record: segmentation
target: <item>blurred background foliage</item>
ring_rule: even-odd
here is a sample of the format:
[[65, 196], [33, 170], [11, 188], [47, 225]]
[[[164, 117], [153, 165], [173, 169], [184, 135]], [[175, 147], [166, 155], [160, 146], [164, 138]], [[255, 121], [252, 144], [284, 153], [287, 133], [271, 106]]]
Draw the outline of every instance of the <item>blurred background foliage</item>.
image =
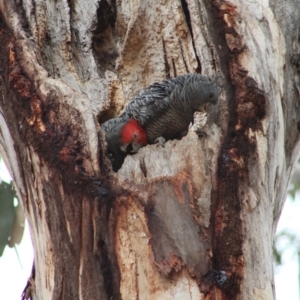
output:
[[[0, 258], [3, 254], [4, 250], [6, 246], [14, 247], [21, 242], [24, 232], [25, 218], [22, 207], [14, 189], [13, 188], [13, 182], [6, 182], [2, 179], [0, 173]], [[2, 162], [0, 158], [0, 163], [3, 164], [3, 160]]]
[[[297, 262], [298, 266], [298, 287], [300, 290], [300, 227], [300, 217], [299, 219], [298, 226], [293, 225], [291, 226], [285, 226], [284, 229], [278, 230], [276, 233], [274, 242], [273, 255], [275, 266], [280, 266], [286, 263], [285, 255], [287, 252], [289, 253], [288, 258], [290, 260], [292, 259]], [[293, 202], [299, 200], [300, 192], [300, 159], [297, 166], [290, 183], [288, 191], [288, 196], [286, 202], [290, 201]]]

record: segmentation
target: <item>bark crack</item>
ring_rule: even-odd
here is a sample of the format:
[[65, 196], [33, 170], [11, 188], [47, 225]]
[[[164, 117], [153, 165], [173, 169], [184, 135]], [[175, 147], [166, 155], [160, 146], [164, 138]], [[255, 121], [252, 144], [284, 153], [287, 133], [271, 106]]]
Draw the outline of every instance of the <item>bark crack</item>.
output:
[[116, 10], [116, 5], [115, 1], [111, 1], [110, 5], [108, 1], [105, 0], [100, 2], [99, 7], [97, 11], [98, 24], [93, 37], [93, 52], [98, 69], [100, 73], [104, 74], [106, 70], [114, 71], [115, 73], [116, 59], [119, 55], [118, 52], [115, 37]]
[[179, 44], [182, 57], [185, 68], [187, 73], [189, 73], [188, 68], [188, 66], [185, 59], [184, 54], [182, 47], [182, 44], [180, 40], [179, 39]]
[[164, 40], [162, 38], [162, 42], [164, 54], [164, 61], [166, 74], [166, 78], [169, 79], [170, 77], [170, 69], [167, 58], [166, 48]]
[[104, 288], [106, 292], [107, 298], [108, 299], [115, 299], [116, 294], [115, 290], [114, 281], [114, 276], [112, 268], [112, 264], [108, 253], [108, 249], [106, 244], [104, 240], [100, 240], [101, 258], [101, 268], [103, 275]]
[[174, 75], [174, 77], [177, 77], [177, 75], [175, 63], [174, 59], [172, 59], [172, 63]]
[[188, 8], [188, 4], [186, 0], [181, 0], [181, 1], [183, 12], [186, 18], [187, 26], [188, 26], [192, 41], [192, 45], [195, 55], [196, 60], [198, 65], [197, 68], [196, 67], [198, 73], [201, 73], [202, 69], [201, 63], [199, 57], [198, 57], [195, 45], [193, 33], [191, 23], [190, 13]]

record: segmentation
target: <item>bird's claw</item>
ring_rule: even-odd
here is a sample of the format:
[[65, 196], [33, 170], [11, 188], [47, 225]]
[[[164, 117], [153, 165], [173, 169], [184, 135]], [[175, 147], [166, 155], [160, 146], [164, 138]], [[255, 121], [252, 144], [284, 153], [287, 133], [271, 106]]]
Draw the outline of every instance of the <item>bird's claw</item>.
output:
[[166, 142], [165, 138], [161, 136], [162, 137], [158, 137], [154, 142], [155, 144], [159, 144], [160, 146], [165, 147], [165, 142]]

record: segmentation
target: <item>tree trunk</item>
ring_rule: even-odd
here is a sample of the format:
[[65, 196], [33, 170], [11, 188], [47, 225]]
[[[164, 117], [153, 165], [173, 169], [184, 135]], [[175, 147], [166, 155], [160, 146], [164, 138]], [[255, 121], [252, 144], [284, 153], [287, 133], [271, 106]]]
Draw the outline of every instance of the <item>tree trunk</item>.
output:
[[[234, 0], [230, 2], [199, 0], [123, 1], [119, 0], [85, 1], [0, 0], [1, 20], [0, 29], [1, 121], [0, 152], [9, 168], [30, 225], [35, 254], [35, 276], [31, 295], [35, 299], [273, 299], [272, 245], [277, 222], [285, 199], [288, 183], [299, 152], [299, 134], [300, 48], [299, 44], [300, 12], [298, 0], [258, 1]], [[118, 174], [112, 171], [104, 136], [99, 124], [119, 114], [127, 103], [144, 88], [154, 82], [193, 72], [217, 77], [219, 89], [219, 104], [204, 127], [207, 137], [199, 138], [192, 130], [182, 139], [167, 142], [164, 148], [158, 145], [149, 145], [132, 156], [127, 156]]]

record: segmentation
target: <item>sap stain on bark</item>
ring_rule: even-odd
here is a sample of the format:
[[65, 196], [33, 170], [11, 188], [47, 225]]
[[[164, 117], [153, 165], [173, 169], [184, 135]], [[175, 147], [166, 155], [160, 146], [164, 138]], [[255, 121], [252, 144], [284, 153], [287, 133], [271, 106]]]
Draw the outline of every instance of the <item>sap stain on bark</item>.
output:
[[15, 138], [20, 137], [25, 144], [29, 144], [38, 152], [40, 157], [52, 167], [59, 166], [63, 181], [68, 185], [72, 185], [74, 189], [88, 194], [93, 197], [104, 199], [109, 195], [107, 190], [103, 186], [99, 178], [88, 175], [86, 171], [85, 163], [90, 155], [84, 152], [84, 142], [82, 128], [77, 125], [82, 123], [81, 115], [73, 108], [64, 103], [62, 104], [58, 99], [62, 96], [57, 92], [52, 89], [44, 100], [40, 98], [32, 83], [27, 76], [21, 65], [17, 54], [18, 52], [14, 37], [10, 37], [3, 28], [1, 32], [6, 45], [1, 47], [0, 54], [7, 63], [6, 67], [9, 72], [2, 74], [2, 79], [12, 89], [5, 91], [13, 101], [6, 103], [3, 107], [10, 105], [14, 105], [15, 109], [10, 108], [9, 110], [14, 112], [13, 118], [18, 125], [12, 133]]
[[249, 184], [249, 167], [256, 164], [257, 143], [255, 131], [263, 131], [262, 122], [266, 114], [266, 99], [263, 91], [259, 89], [257, 83], [239, 63], [239, 57], [245, 50], [243, 40], [234, 28], [238, 19], [236, 7], [227, 2], [220, 3], [213, 1], [215, 21], [222, 30], [219, 34], [223, 36], [224, 51], [221, 56], [227, 56], [228, 65], [225, 67], [229, 75], [228, 85], [230, 90], [228, 94], [229, 104], [229, 121], [228, 132], [220, 152], [218, 167], [218, 174], [219, 178], [218, 189], [214, 194], [212, 206], [212, 222], [213, 268], [217, 270], [224, 270], [229, 276], [222, 289], [224, 293], [225, 299], [236, 299], [241, 287], [242, 279], [244, 275], [243, 242], [244, 237], [243, 224], [241, 217], [243, 203], [242, 194], [238, 191], [241, 183]]

